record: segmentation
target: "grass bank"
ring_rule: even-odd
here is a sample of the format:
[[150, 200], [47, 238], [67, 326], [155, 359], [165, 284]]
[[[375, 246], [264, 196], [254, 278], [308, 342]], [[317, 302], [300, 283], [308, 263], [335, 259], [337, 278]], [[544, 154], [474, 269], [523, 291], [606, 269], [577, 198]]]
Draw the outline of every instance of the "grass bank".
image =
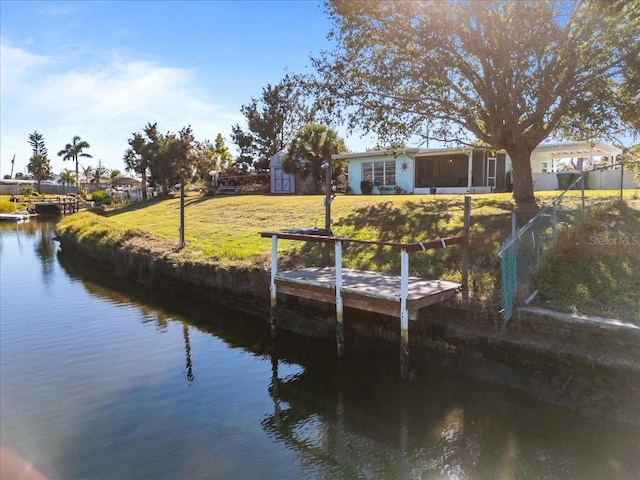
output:
[[[185, 249], [178, 250], [179, 198], [158, 199], [104, 212], [83, 212], [62, 219], [58, 226], [59, 232], [104, 246], [114, 246], [126, 240], [135, 239], [137, 247], [162, 257], [176, 266], [211, 264], [223, 268], [268, 269], [270, 240], [259, 237], [259, 231], [324, 225], [323, 196], [255, 196], [211, 197], [187, 196], [185, 204]], [[640, 323], [640, 281], [640, 202], [633, 192], [627, 192], [624, 206], [615, 202], [616, 192], [588, 192], [587, 202], [596, 209], [582, 229], [571, 229], [563, 234], [552, 261], [538, 276], [539, 303], [562, 311], [611, 316]], [[332, 204], [333, 230], [336, 236], [394, 242], [419, 241], [456, 235], [462, 233], [463, 196], [390, 195], [386, 196], [338, 196]], [[472, 196], [472, 207], [470, 292], [473, 297], [486, 302], [488, 307], [498, 309], [500, 304], [497, 249], [510, 234], [513, 203], [508, 193]], [[411, 275], [460, 281], [461, 247], [454, 247], [411, 254]], [[344, 253], [344, 267], [396, 272], [400, 269], [398, 252], [387, 248], [348, 244]], [[320, 265], [322, 256], [318, 245], [284, 241], [279, 243], [283, 267]], [[639, 244], [628, 244], [609, 250], [585, 248], [593, 235], [602, 239], [611, 232], [609, 225], [615, 221], [620, 235], [631, 237], [637, 232]], [[579, 192], [570, 192], [562, 207], [577, 212], [580, 204]], [[541, 192], [539, 202], [545, 203], [555, 196], [557, 192]]]

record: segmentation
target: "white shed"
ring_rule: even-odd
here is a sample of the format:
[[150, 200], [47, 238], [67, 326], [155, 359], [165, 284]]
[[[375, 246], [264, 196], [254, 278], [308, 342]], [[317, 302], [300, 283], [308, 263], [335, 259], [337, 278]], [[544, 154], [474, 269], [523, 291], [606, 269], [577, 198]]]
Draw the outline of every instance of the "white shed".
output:
[[281, 164], [281, 160], [286, 154], [285, 150], [282, 150], [271, 157], [269, 166], [270, 174], [270, 190], [272, 194], [291, 194], [295, 193], [295, 175], [284, 172]]

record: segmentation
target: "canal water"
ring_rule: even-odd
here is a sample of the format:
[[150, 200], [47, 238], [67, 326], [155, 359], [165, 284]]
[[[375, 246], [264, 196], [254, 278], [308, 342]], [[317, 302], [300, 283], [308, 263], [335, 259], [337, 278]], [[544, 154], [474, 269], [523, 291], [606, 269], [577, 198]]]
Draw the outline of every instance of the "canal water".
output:
[[640, 476], [640, 430], [635, 426], [584, 418], [567, 410], [538, 402], [518, 392], [473, 380], [439, 357], [422, 359], [411, 381], [400, 381], [397, 346], [361, 344], [348, 337], [346, 358], [338, 363], [333, 342], [312, 340], [283, 333], [273, 342], [265, 323], [255, 318], [111, 277], [104, 271], [60, 251], [52, 222], [34, 221], [24, 224], [1, 224], [0, 282], [0, 412], [2, 448], [19, 455], [51, 479], [521, 479], [631, 479]]

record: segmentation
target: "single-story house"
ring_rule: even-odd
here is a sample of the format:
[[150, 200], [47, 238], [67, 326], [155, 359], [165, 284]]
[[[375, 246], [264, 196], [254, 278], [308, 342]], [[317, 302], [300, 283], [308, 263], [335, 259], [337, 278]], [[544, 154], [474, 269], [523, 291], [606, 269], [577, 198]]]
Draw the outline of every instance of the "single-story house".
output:
[[[507, 191], [511, 188], [511, 160], [505, 152], [473, 147], [431, 149], [409, 148], [398, 150], [374, 150], [356, 153], [333, 155], [332, 159], [346, 159], [348, 163], [348, 186], [351, 193], [360, 194], [369, 190], [373, 193], [394, 193], [400, 191], [419, 194], [443, 194], [484, 193]], [[535, 149], [531, 156], [531, 165], [535, 190], [553, 190], [558, 188], [557, 173], [567, 159], [589, 159], [582, 164], [587, 168], [606, 161], [610, 165], [616, 164], [616, 156], [623, 152], [619, 149], [602, 143], [573, 142], [554, 144], [544, 144]], [[588, 188], [620, 188], [620, 174], [619, 169], [617, 175], [610, 172], [593, 173], [589, 178]], [[624, 172], [629, 178], [625, 180], [624, 188], [637, 188], [637, 184], [632, 182], [629, 173]], [[611, 176], [611, 181], [602, 179]]]
[[429, 149], [409, 148], [397, 151], [374, 150], [360, 153], [333, 155], [332, 159], [346, 159], [348, 163], [348, 184], [350, 193], [359, 194], [370, 185], [373, 193], [393, 193], [397, 191], [420, 194], [439, 193], [455, 194], [460, 193], [487, 193], [495, 191], [503, 191], [507, 189], [505, 172], [508, 165], [506, 153], [500, 152], [494, 156], [486, 149], [466, 147], [453, 149]]
[[286, 150], [282, 150], [271, 157], [269, 165], [270, 175], [270, 192], [273, 194], [291, 194], [296, 192], [296, 180], [294, 175], [284, 172], [281, 162], [282, 158], [286, 155]]

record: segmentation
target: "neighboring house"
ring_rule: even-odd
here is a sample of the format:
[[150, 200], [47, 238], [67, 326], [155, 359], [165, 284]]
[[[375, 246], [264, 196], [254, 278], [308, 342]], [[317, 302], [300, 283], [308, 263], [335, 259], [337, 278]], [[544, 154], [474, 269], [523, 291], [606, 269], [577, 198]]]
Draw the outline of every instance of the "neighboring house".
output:
[[270, 175], [270, 192], [273, 194], [291, 194], [296, 192], [296, 180], [294, 175], [284, 172], [281, 162], [282, 158], [286, 155], [286, 150], [282, 150], [271, 157], [269, 165]]
[[[511, 160], [503, 150], [497, 152], [481, 148], [464, 147], [460, 148], [430, 149], [411, 148], [395, 151], [374, 150], [360, 153], [333, 155], [332, 159], [346, 159], [348, 163], [348, 184], [350, 193], [362, 194], [363, 182], [370, 182], [373, 194], [401, 192], [421, 194], [452, 194], [502, 192], [511, 189]], [[583, 159], [585, 168], [607, 163], [612, 166], [622, 151], [606, 144], [596, 143], [593, 148], [585, 142], [540, 145], [531, 155], [531, 165], [535, 190], [553, 190], [558, 188], [557, 172], [573, 160]], [[588, 176], [587, 188], [620, 188], [620, 169], [616, 171], [593, 172]], [[626, 171], [624, 177], [624, 188], [639, 188]]]
[[[538, 191], [559, 189], [557, 172], [572, 172], [577, 175], [581, 166], [587, 174], [585, 185], [588, 189], [619, 189], [621, 180], [625, 189], [640, 187], [628, 171], [621, 172], [621, 166], [614, 166], [617, 162], [617, 156], [621, 154], [622, 150], [604, 143], [574, 142], [542, 144], [535, 149], [531, 156], [531, 164], [534, 186], [534, 190]], [[606, 167], [612, 167], [606, 170], [590, 171], [595, 168]]]
[[460, 193], [487, 193], [495, 191], [505, 191], [507, 187], [505, 172], [508, 165], [506, 153], [500, 152], [494, 156], [490, 155], [490, 150], [467, 147], [455, 149], [429, 149], [409, 148], [397, 151], [388, 151], [376, 150], [360, 153], [333, 155], [332, 159], [346, 159], [348, 163], [348, 184], [351, 193], [358, 194], [362, 193], [363, 182], [369, 182], [372, 186], [372, 193], [393, 193], [397, 191], [420, 194], [439, 193], [455, 194]]
[[114, 188], [122, 187], [124, 190], [133, 189], [141, 189], [141, 180], [136, 178], [130, 177], [118, 177], [111, 180], [111, 186]]

